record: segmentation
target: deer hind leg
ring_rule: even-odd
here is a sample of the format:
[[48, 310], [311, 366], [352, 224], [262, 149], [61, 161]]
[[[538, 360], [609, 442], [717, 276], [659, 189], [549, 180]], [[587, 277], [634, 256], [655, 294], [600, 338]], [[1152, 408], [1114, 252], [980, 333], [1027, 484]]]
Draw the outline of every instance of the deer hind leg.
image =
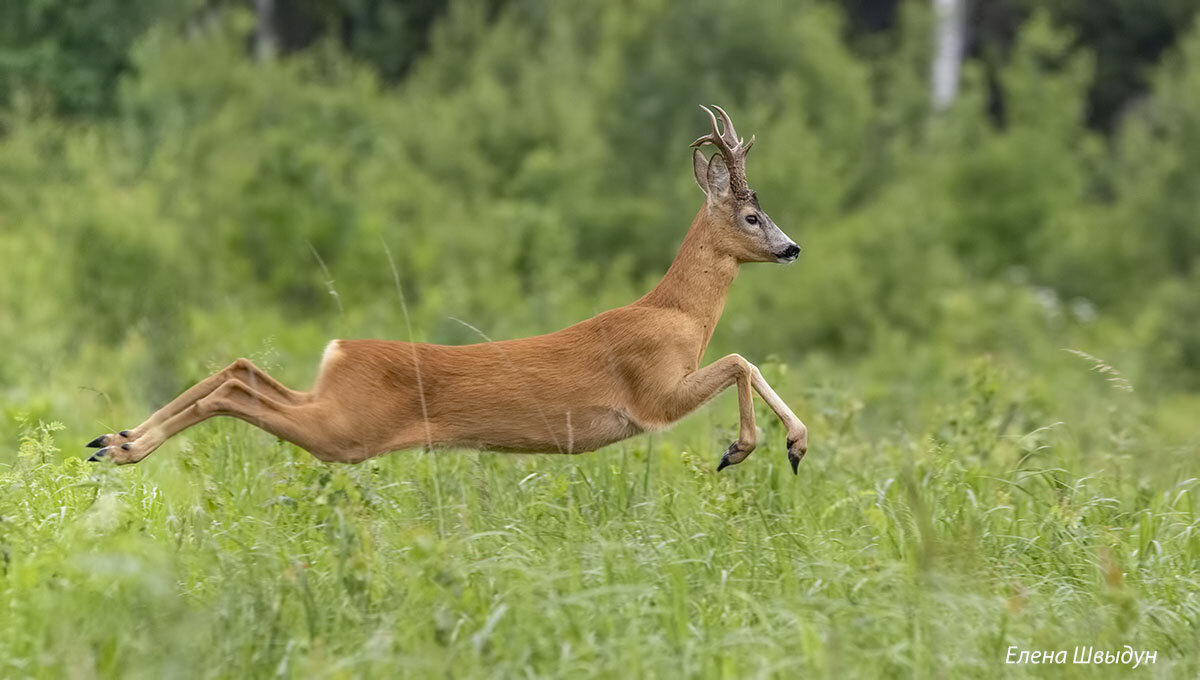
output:
[[135, 441], [163, 424], [176, 415], [184, 411], [232, 379], [237, 379], [281, 403], [295, 405], [304, 403], [312, 399], [309, 394], [288, 388], [273, 378], [246, 358], [239, 358], [231, 364], [198, 383], [150, 416], [146, 421], [134, 428], [99, 436], [86, 445], [95, 448], [118, 446]]
[[168, 439], [188, 428], [215, 416], [231, 416], [245, 421], [307, 450], [322, 460], [357, 460], [368, 456], [356, 456], [354, 450], [346, 451], [328, 425], [330, 410], [320, 402], [290, 403], [275, 399], [238, 378], [230, 378], [207, 394], [152, 428], [135, 440], [102, 448], [92, 459], [109, 459], [118, 464], [138, 462], [150, 454]]

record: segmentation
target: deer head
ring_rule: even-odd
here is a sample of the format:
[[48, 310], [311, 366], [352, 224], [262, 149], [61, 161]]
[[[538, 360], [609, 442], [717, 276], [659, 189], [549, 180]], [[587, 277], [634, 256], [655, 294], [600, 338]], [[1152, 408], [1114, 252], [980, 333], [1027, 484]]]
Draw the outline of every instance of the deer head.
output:
[[[710, 118], [712, 131], [692, 142], [695, 179], [707, 197], [706, 203], [713, 240], [717, 247], [742, 262], [793, 262], [800, 252], [799, 246], [780, 230], [760, 206], [755, 192], [749, 188], [745, 173], [745, 157], [755, 141], [754, 135], [747, 144], [737, 134], [729, 115], [720, 107], [713, 105], [722, 121], [707, 107], [701, 106]], [[708, 159], [700, 148], [708, 144], [716, 145], [718, 152]]]

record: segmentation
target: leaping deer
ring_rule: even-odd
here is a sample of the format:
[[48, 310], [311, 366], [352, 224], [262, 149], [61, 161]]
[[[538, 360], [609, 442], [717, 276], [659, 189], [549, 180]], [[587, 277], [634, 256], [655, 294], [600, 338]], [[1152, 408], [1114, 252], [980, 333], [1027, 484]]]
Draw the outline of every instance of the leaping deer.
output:
[[[731, 385], [738, 385], [740, 434], [723, 454], [717, 470], [742, 462], [757, 446], [752, 390], [757, 392], [785, 425], [788, 458], [795, 473], [807, 449], [807, 429], [749, 361], [734, 353], [701, 368], [700, 363], [723, 309], [729, 288], [743, 262], [794, 262], [801, 249], [763, 212], [745, 177], [745, 158], [755, 139], [743, 143], [725, 110], [703, 107], [711, 120], [711, 132], [693, 142], [693, 171], [706, 199], [662, 281], [641, 299], [554, 333], [521, 339], [456, 346], [380, 340], [332, 340], [325, 349], [314, 388], [306, 393], [287, 388], [243, 357], [192, 387], [135, 428], [98, 437], [87, 445], [101, 449], [88, 460], [108, 460], [123, 464], [141, 461], [175, 434], [217, 415], [239, 418], [307, 450], [323, 461], [358, 462], [390, 451], [420, 447], [459, 447], [511, 452], [586, 452], [676, 422]], [[719, 152], [707, 159], [700, 147], [712, 143]]]

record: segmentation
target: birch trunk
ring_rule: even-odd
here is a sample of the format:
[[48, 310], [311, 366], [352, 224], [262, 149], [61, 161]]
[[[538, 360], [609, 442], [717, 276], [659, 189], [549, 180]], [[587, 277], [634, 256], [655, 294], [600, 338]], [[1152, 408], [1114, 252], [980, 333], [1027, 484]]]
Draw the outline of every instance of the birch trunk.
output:
[[932, 91], [932, 105], [935, 111], [944, 110], [952, 104], [958, 92], [960, 71], [965, 48], [966, 14], [968, 0], [932, 0], [935, 14], [935, 47], [931, 69]]

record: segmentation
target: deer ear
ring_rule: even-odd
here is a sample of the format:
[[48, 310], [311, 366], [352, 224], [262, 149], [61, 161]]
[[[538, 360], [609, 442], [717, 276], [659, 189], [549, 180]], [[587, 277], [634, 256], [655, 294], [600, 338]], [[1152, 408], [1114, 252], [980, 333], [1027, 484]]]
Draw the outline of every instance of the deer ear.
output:
[[731, 196], [730, 177], [730, 172], [723, 157], [719, 154], [714, 154], [708, 162], [707, 173], [707, 193], [710, 200], [722, 202]]
[[709, 163], [703, 153], [699, 148], [694, 148], [693, 161], [694, 176], [697, 183], [704, 193], [708, 195], [707, 181]]

